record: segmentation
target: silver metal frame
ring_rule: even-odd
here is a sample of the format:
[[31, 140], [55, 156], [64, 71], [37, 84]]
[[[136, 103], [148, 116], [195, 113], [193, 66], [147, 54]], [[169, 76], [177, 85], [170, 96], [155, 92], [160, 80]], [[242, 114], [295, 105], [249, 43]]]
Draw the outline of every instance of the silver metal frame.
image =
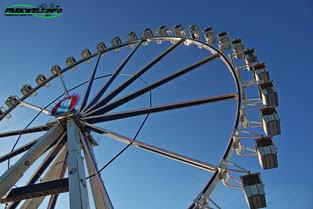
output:
[[[89, 208], [88, 193], [86, 187], [86, 180], [83, 161], [81, 155], [81, 147], [83, 150], [90, 178], [90, 182], [95, 204], [97, 208], [109, 209], [113, 207], [98, 170], [93, 149], [93, 142], [88, 139], [88, 131], [94, 131], [114, 139], [128, 144], [214, 173], [211, 178], [188, 209], [195, 209], [211, 208], [208, 202], [212, 202], [215, 207], [220, 208], [209, 196], [221, 179], [226, 186], [242, 189], [240, 181], [231, 176], [230, 172], [250, 173], [248, 170], [230, 161], [235, 149], [239, 155], [256, 155], [255, 149], [245, 147], [241, 142], [242, 139], [253, 138], [264, 135], [249, 130], [263, 125], [260, 121], [250, 121], [246, 116], [246, 111], [263, 108], [261, 99], [246, 99], [245, 89], [259, 84], [263, 81], [243, 81], [240, 72], [252, 67], [246, 64], [235, 67], [234, 58], [240, 53], [244, 53], [245, 49], [235, 54], [230, 52], [226, 57], [224, 47], [217, 48], [202, 41], [198, 38], [193, 39], [186, 36], [186, 31], [180, 26], [180, 32], [184, 35], [174, 36], [171, 30], [166, 32], [167, 36], [158, 36], [159, 32], [151, 32], [151, 36], [116, 44], [109, 48], [105, 48], [91, 55], [85, 55], [83, 59], [76, 61], [40, 83], [19, 99], [0, 115], [0, 119], [7, 118], [15, 107], [24, 105], [40, 112], [49, 113], [46, 109], [27, 103], [23, 101], [35, 93], [38, 89], [48, 84], [53, 79], [59, 76], [65, 95], [69, 95], [62, 78], [65, 72], [71, 69], [76, 69], [78, 65], [97, 56], [97, 62], [92, 72], [81, 103], [77, 112], [72, 112], [52, 123], [37, 127], [5, 133], [0, 133], [0, 137], [18, 135], [42, 131], [49, 131], [31, 145], [28, 152], [11, 168], [0, 177], [0, 198], [4, 196], [39, 155], [53, 145], [54, 140], [59, 139], [66, 129], [68, 154], [63, 150], [43, 179], [43, 182], [64, 177], [66, 166], [68, 166], [68, 178], [71, 208]], [[93, 125], [95, 123], [163, 111], [220, 101], [230, 100], [237, 99], [237, 108], [232, 132], [228, 144], [218, 166], [216, 166], [131, 139]], [[226, 65], [233, 77], [237, 92], [229, 94], [176, 103], [117, 113], [108, 114], [109, 111], [149, 91], [160, 86], [217, 58], [221, 59]], [[194, 44], [199, 47], [210, 51], [212, 55], [167, 77], [145, 87], [133, 93], [111, 102], [111, 100], [147, 71], [182, 43], [186, 45]], [[102, 98], [107, 89], [141, 45], [147, 45], [151, 40], [161, 44], [165, 41], [170, 41], [173, 45], [158, 56], [121, 85]], [[104, 54], [113, 50], [117, 51], [126, 46], [135, 47], [101, 88], [88, 103], [90, 91], [100, 59]], [[35, 203], [30, 200], [25, 201], [21, 208], [28, 208], [28, 204], [34, 204], [38, 207], [43, 198], [37, 198]], [[54, 208], [57, 195], [51, 195], [48, 209]], [[232, 180], [240, 185], [231, 185]], [[197, 26], [196, 34], [201, 34]], [[232, 45], [230, 41], [222, 45]], [[238, 169], [233, 169], [229, 167], [234, 166]], [[253, 152], [247, 154], [245, 151]], [[57, 163], [63, 161], [62, 165]]]

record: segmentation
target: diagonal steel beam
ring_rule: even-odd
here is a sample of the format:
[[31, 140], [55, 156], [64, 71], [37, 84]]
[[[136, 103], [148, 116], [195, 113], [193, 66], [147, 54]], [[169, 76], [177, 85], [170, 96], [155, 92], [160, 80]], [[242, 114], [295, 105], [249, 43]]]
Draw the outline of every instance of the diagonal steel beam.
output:
[[97, 115], [105, 113], [110, 111], [126, 103], [131, 100], [140, 96], [147, 92], [152, 90], [173, 80], [187, 73], [192, 71], [209, 62], [213, 61], [218, 58], [219, 58], [220, 54], [214, 54], [193, 64], [170, 75], [162, 79], [135, 92], [125, 96], [121, 98], [102, 107], [100, 107], [94, 110], [87, 113], [86, 116], [89, 115]]
[[83, 113], [86, 109], [90, 108], [93, 108], [93, 106], [97, 106], [100, 101], [99, 100], [115, 79], [117, 76], [128, 62], [137, 50], [140, 46], [141, 46], [142, 42], [141, 40], [137, 45], [132, 51], [125, 59], [122, 63], [115, 71], [112, 75], [107, 81], [95, 95], [82, 111]]
[[[12, 158], [24, 152], [25, 152], [31, 148], [40, 138], [40, 137], [36, 139], [15, 150], [14, 151], [0, 157], [0, 163], [4, 161]], [[46, 150], [46, 151], [41, 154], [43, 154], [56, 144], [59, 140], [58, 137]]]
[[94, 153], [91, 144], [85, 137], [81, 131], [79, 131], [82, 142], [84, 154], [86, 161], [88, 172], [90, 176], [92, 176], [90, 179], [90, 184], [92, 192], [95, 205], [96, 208], [111, 209], [113, 209], [113, 206], [108, 194], [108, 193], [103, 183], [103, 181], [101, 177], [98, 172], [98, 169]]
[[157, 57], [140, 70], [134, 75], [110, 93], [105, 97], [98, 102], [97, 105], [95, 105], [84, 112], [85, 113], [86, 113], [100, 107], [104, 105], [110, 101], [117, 95], [121, 92], [146, 72], [152, 67], [156, 64], [181, 44], [183, 43], [184, 39], [182, 39], [170, 47]]
[[[54, 159], [64, 146], [66, 142], [65, 137], [65, 132], [58, 142], [43, 161], [41, 164], [34, 173], [30, 179], [26, 184], [26, 186], [35, 184], [42, 174], [52, 162]], [[19, 205], [20, 201], [15, 201], [14, 203], [10, 204], [8, 208], [6, 209], [14, 209]]]
[[57, 138], [64, 132], [64, 129], [60, 124], [49, 129], [49, 131], [45, 133], [35, 145], [33, 145], [31, 149], [26, 153], [9, 169], [0, 177], [0, 197], [3, 197], [16, 183], [30, 167], [38, 158], [55, 140]]
[[[58, 171], [56, 179], [63, 179], [65, 175], [67, 167], [67, 151], [66, 153], [63, 157], [63, 162], [62, 160], [61, 164], [62, 162], [61, 167]], [[59, 196], [59, 194], [53, 194], [55, 195], [51, 195], [48, 206], [47, 205], [47, 209], [54, 209], [58, 198]], [[64, 148], [67, 149], [67, 148], [68, 147]]]
[[128, 144], [130, 143], [134, 146], [154, 153], [174, 160], [203, 169], [207, 171], [213, 172], [215, 171], [217, 167], [213, 165], [204, 162], [191, 158], [172, 152], [141, 142], [137, 141], [110, 131], [101, 128], [93, 125], [91, 124], [85, 123], [86, 128], [87, 128], [93, 131], [108, 137]]
[[154, 113], [171, 110], [199, 105], [230, 100], [236, 99], [238, 94], [234, 93], [230, 93], [228, 94], [215, 96], [213, 97], [209, 97], [198, 99], [181, 102], [168, 104], [164, 105], [139, 109], [122, 112], [108, 114], [93, 116], [87, 117], [83, 117], [82, 119], [89, 123], [97, 123], [114, 120], [131, 117], [137, 116], [149, 113]]
[[[65, 145], [65, 146], [57, 158], [44, 176], [42, 180], [42, 182], [46, 182], [62, 178], [64, 178], [58, 174], [67, 167], [66, 155], [67, 157], [67, 145]], [[43, 201], [45, 197], [39, 197], [37, 198], [25, 200], [20, 209], [36, 209], [40, 206]]]

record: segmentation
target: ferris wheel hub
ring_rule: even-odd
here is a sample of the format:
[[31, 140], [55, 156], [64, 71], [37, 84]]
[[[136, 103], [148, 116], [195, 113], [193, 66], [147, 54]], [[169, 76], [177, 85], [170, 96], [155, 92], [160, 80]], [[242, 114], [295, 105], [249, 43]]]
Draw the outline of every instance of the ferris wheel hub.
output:
[[78, 103], [79, 105], [80, 96], [77, 94], [73, 94], [65, 97], [55, 104], [52, 108], [50, 112], [50, 115], [56, 118], [58, 118], [63, 117], [74, 111], [74, 110]]

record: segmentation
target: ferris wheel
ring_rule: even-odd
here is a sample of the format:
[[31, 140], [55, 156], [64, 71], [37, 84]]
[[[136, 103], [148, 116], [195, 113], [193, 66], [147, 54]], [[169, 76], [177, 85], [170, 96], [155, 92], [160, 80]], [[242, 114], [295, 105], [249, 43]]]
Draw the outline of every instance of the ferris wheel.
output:
[[[94, 148], [100, 144], [93, 132], [126, 144], [128, 145], [112, 159], [110, 163], [131, 146], [213, 173], [202, 189], [186, 208], [191, 209], [221, 208], [210, 196], [220, 180], [226, 186], [242, 190], [250, 208], [266, 208], [265, 191], [259, 172], [254, 173], [233, 160], [233, 154], [245, 156], [257, 156], [263, 170], [278, 168], [276, 148], [272, 137], [280, 134], [280, 120], [277, 112], [278, 100], [276, 88], [270, 78], [266, 63], [258, 61], [255, 50], [244, 47], [242, 39], [231, 40], [226, 30], [215, 34], [213, 27], [208, 27], [201, 31], [197, 25], [192, 25], [185, 29], [180, 25], [176, 25], [169, 29], [163, 24], [154, 33], [150, 27], [145, 29], [138, 35], [134, 32], [127, 34], [124, 43], [119, 36], [113, 38], [109, 47], [102, 41], [96, 47], [97, 51], [93, 53], [87, 48], [81, 51], [82, 59], [78, 60], [71, 56], [66, 59], [66, 67], [62, 69], [59, 65], [52, 65], [50, 77], [40, 73], [35, 80], [36, 87], [26, 84], [21, 89], [22, 96], [10, 95], [6, 101], [7, 109], [0, 107], [0, 120], [10, 119], [12, 111], [20, 106], [38, 111], [38, 113], [24, 129], [0, 133], [0, 138], [18, 136], [16, 144], [22, 135], [37, 133], [43, 133], [40, 137], [18, 148], [14, 147], [9, 153], [0, 157], [0, 163], [4, 163], [17, 156], [21, 155], [19, 159], [6, 170], [0, 177], [0, 202], [8, 209], [19, 208], [39, 208], [45, 197], [50, 195], [48, 209], [55, 208], [59, 193], [69, 192], [70, 209], [89, 208], [88, 183], [91, 189], [95, 208], [113, 209], [114, 205], [110, 198], [110, 191], [106, 189], [100, 173], [106, 166], [98, 167]], [[185, 109], [232, 100], [236, 101], [233, 126], [226, 148], [218, 164], [206, 162], [180, 154], [137, 140], [137, 136], [151, 115], [170, 112], [179, 109]], [[230, 93], [204, 96], [200, 98], [175, 102], [165, 102], [160, 105], [153, 105], [152, 100], [153, 92], [190, 73], [216, 60], [221, 60], [225, 69], [229, 71], [236, 90]], [[188, 66], [175, 71], [152, 82], [147, 82], [143, 76], [170, 54], [182, 47], [192, 45], [206, 52], [208, 56]], [[97, 79], [96, 75], [101, 60], [106, 59], [106, 54], [117, 52], [128, 47], [130, 52], [112, 73], [100, 77], [107, 79], [93, 95], [92, 87]], [[123, 71], [141, 47], [154, 44], [170, 46], [134, 73], [124, 73]], [[144, 117], [135, 137], [129, 137], [102, 127], [101, 124], [138, 116]], [[25, 101], [32, 96], [36, 96], [44, 86], [49, 87], [53, 80], [58, 80], [64, 92], [45, 107]], [[93, 58], [95, 62], [88, 80], [68, 90], [65, 80], [67, 71], [79, 70], [81, 64], [90, 63]], [[41, 156], [46, 156], [24, 186], [18, 187], [16, 185], [25, 173]], [[124, 110], [119, 108], [144, 95], [148, 98], [145, 107]], [[38, 126], [30, 125], [41, 113], [52, 119], [46, 123]], [[142, 87], [130, 92], [125, 91], [135, 82], [140, 82]], [[251, 112], [257, 112], [259, 119], [249, 118]], [[251, 90], [256, 89], [258, 97], [250, 97]], [[84, 90], [78, 93], [74, 91], [83, 86]], [[252, 75], [253, 79], [246, 79], [246, 74]], [[117, 83], [120, 76], [124, 77]], [[88, 176], [85, 170], [86, 165]]]

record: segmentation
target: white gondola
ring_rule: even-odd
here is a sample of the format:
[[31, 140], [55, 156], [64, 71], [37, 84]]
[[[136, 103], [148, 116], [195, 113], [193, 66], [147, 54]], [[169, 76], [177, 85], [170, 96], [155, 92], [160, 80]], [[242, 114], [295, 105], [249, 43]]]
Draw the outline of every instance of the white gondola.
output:
[[173, 27], [173, 29], [175, 36], [182, 37], [186, 37], [186, 31], [184, 30], [182, 25], [180, 24], [176, 25]]
[[278, 167], [277, 154], [276, 147], [273, 142], [272, 137], [264, 137], [256, 139], [255, 140], [255, 146], [257, 153], [259, 161], [261, 165], [264, 170]]
[[236, 59], [240, 59], [244, 57], [244, 46], [242, 40], [243, 39], [236, 39], [232, 41], [231, 44], [233, 53]]
[[[0, 107], [0, 117], [4, 115], [5, 111], [6, 111], [4, 107]], [[8, 119], [12, 116], [9, 114], [8, 114], [4, 117]]]
[[148, 39], [148, 40], [144, 41], [143, 44], [143, 45], [147, 46], [145, 45], [148, 45], [148, 43], [149, 39], [147, 38], [149, 38], [153, 37], [153, 33], [151, 29], [152, 28], [147, 28], [145, 29], [140, 33], [140, 37], [143, 38]]
[[216, 42], [215, 34], [213, 28], [214, 27], [206, 27], [203, 31], [205, 39], [207, 43], [207, 44], [212, 45]]
[[59, 65], [57, 64], [55, 65], [53, 65], [51, 69], [51, 73], [54, 75], [58, 75], [59, 73], [60, 71], [61, 73], [61, 69]]
[[188, 27], [190, 36], [192, 39], [200, 40], [200, 32], [199, 28], [197, 24], [193, 24], [195, 25], [191, 25]]
[[265, 196], [264, 186], [260, 177], [260, 173], [252, 173], [254, 174], [250, 174], [243, 176], [240, 177], [247, 203], [248, 203], [251, 209], [254, 209], [266, 207], [266, 203]]
[[134, 41], [138, 39], [136, 33], [134, 32], [130, 32], [130, 34], [129, 32], [125, 38], [126, 41]]
[[158, 27], [157, 31], [155, 33], [159, 35], [160, 36], [172, 36], [172, 32], [169, 30], [168, 29], [166, 25], [161, 25], [163, 26]]
[[115, 36], [117, 37], [114, 37], [111, 41], [112, 46], [117, 46], [121, 44], [122, 44], [122, 42], [119, 36]]
[[[167, 26], [165, 25], [161, 25], [163, 26], [159, 26], [157, 30], [154, 32], [155, 36], [173, 36], [173, 34], [171, 30], [168, 30]], [[162, 44], [163, 42], [163, 40], [160, 40], [160, 39], [156, 41], [158, 44]], [[176, 42], [172, 40], [171, 39], [171, 43], [173, 44]]]
[[219, 48], [223, 49], [224, 50], [230, 49], [231, 45], [231, 44], [229, 40], [228, 32], [226, 31], [224, 32], [222, 32], [218, 34]]
[[[23, 86], [20, 91], [24, 96], [28, 95], [30, 91], [32, 91], [33, 88], [32, 88], [30, 84], [27, 84], [23, 85]], [[32, 94], [34, 97], [38, 95], [36, 94], [38, 93], [34, 92]]]
[[[98, 52], [100, 52], [106, 49], [107, 48], [104, 42], [99, 42], [101, 43], [98, 43], [96, 48]], [[105, 53], [103, 53], [102, 52], [101, 57], [104, 57], [105, 55]]]
[[153, 33], [151, 29], [152, 28], [147, 28], [143, 30], [140, 35], [143, 37], [141, 38], [147, 38], [145, 39], [153, 37]]
[[[131, 32], [127, 34], [125, 38], [125, 40], [129, 42], [134, 41], [138, 39], [136, 33], [135, 32]], [[133, 48], [135, 45], [136, 44], [131, 44], [130, 43], [129, 48]]]
[[[70, 66], [76, 63], [76, 59], [72, 56], [71, 56], [67, 58], [66, 61], [66, 65], [69, 66]], [[76, 66], [71, 69], [76, 70], [77, 70], [77, 67]]]
[[249, 49], [245, 51], [244, 54], [244, 59], [246, 66], [247, 64], [247, 68], [250, 72], [252, 70], [252, 66], [258, 64], [258, 60], [254, 49]]
[[[119, 36], [115, 36], [117, 37], [114, 37], [111, 41], [112, 46], [115, 47], [121, 44], [122, 44], [122, 42]], [[120, 48], [115, 48], [114, 51], [119, 52], [120, 50]]]
[[7, 100], [5, 102], [6, 105], [10, 108], [14, 106], [16, 104], [17, 104], [19, 99], [18, 98], [16, 95], [13, 95], [9, 96]]
[[[35, 80], [38, 85], [40, 85], [47, 80], [46, 76], [43, 74], [39, 74], [36, 79], [37, 80]], [[48, 87], [49, 85], [50, 87], [50, 83], [48, 82], [44, 85]]]
[[264, 131], [268, 136], [279, 135], [281, 132], [280, 125], [280, 121], [279, 116], [276, 110], [277, 109], [273, 107], [269, 107], [267, 108], [261, 109], [260, 112], [262, 123], [264, 130]]
[[0, 107], [0, 117], [3, 116], [5, 111], [4, 107]]
[[101, 43], [98, 43], [96, 48], [98, 52], [99, 52], [106, 49], [107, 48], [104, 42], [99, 42]]
[[258, 81], [263, 81], [265, 82], [270, 81], [269, 71], [268, 70], [266, 65], [264, 64], [266, 63], [261, 63], [254, 65], [250, 68], [253, 70], [255, 80]]
[[[89, 49], [87, 48], [85, 49], [83, 49], [81, 53], [82, 58], [86, 58], [92, 55]], [[90, 63], [91, 61], [91, 59], [89, 59], [85, 62]]]
[[278, 106], [278, 99], [276, 87], [274, 86], [273, 82], [267, 82], [258, 85], [259, 93], [261, 99], [263, 103], [263, 105], [270, 106]]

